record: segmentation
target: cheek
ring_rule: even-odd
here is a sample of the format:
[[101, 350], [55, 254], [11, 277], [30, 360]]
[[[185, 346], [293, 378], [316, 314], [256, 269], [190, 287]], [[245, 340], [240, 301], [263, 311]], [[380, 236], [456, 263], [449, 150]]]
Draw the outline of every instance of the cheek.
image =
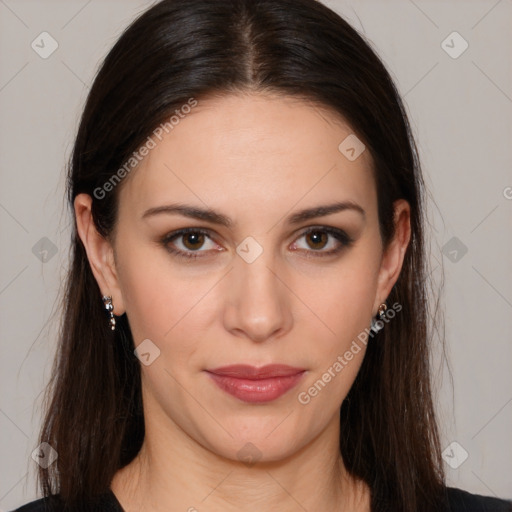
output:
[[197, 336], [209, 326], [211, 314], [208, 309], [215, 294], [207, 292], [214, 286], [216, 276], [209, 274], [193, 275], [171, 261], [165, 250], [153, 247], [142, 249], [133, 244], [131, 251], [126, 251], [119, 276], [128, 317], [135, 345], [146, 339], [152, 340], [160, 350], [164, 360], [176, 362], [189, 357], [196, 350]]
[[165, 260], [165, 252], [157, 247], [144, 247], [126, 237], [122, 242], [122, 259], [119, 266], [118, 274], [126, 310], [134, 340], [136, 345], [146, 338], [153, 339], [161, 349], [161, 342], [166, 334], [184, 313], [183, 299], [186, 295], [185, 283], [171, 275], [169, 262]]
[[371, 318], [372, 308], [376, 292], [378, 269], [376, 263], [379, 259], [371, 256], [372, 248], [360, 246], [358, 251], [353, 251], [341, 262], [336, 272], [326, 273], [323, 277], [317, 276], [316, 287], [306, 280], [296, 281], [300, 288], [300, 296], [308, 298], [305, 302], [316, 318], [307, 313], [308, 317], [303, 319], [303, 332], [309, 332], [309, 338], [314, 340], [315, 352], [308, 350], [311, 363], [311, 374], [298, 391], [304, 393], [297, 397], [300, 404], [314, 404], [315, 411], [324, 419], [338, 408], [348, 393], [358, 373], [365, 355]]
[[341, 262], [336, 270], [316, 276], [314, 280], [308, 279], [297, 279], [295, 289], [313, 316], [312, 325], [320, 327], [324, 333], [322, 339], [329, 340], [331, 345], [334, 339], [339, 348], [356, 336], [370, 324], [372, 309], [377, 287], [377, 268], [374, 260], [362, 254], [353, 253]]

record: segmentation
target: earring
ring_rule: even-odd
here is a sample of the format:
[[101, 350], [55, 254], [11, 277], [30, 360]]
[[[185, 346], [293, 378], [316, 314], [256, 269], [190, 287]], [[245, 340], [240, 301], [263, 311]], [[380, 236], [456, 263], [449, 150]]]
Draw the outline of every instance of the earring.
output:
[[105, 310], [110, 314], [110, 326], [112, 331], [115, 330], [116, 322], [113, 311], [114, 307], [113, 308], [112, 297], [110, 296], [103, 296], [102, 299], [104, 303]]
[[387, 310], [387, 306], [384, 301], [380, 306], [379, 306], [377, 314], [378, 320], [376, 320], [376, 317], [372, 318], [371, 323], [371, 329], [375, 332], [377, 332], [381, 330], [384, 326], [384, 325], [379, 326], [378, 323], [380, 320], [381, 324], [385, 317], [385, 311]]

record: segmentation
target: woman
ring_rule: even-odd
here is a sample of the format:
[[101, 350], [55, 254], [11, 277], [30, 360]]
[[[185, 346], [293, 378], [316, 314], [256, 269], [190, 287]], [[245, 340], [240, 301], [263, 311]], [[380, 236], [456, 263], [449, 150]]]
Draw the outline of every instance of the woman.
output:
[[76, 219], [59, 351], [41, 441], [57, 458], [40, 469], [41, 490], [46, 497], [18, 510], [208, 511], [261, 510], [419, 511], [512, 510], [512, 503], [446, 487], [430, 385], [428, 285], [424, 233], [424, 183], [405, 111], [389, 74], [366, 42], [338, 15], [314, 0], [165, 0], [150, 8], [126, 30], [104, 61], [88, 96], [69, 167], [69, 200]]

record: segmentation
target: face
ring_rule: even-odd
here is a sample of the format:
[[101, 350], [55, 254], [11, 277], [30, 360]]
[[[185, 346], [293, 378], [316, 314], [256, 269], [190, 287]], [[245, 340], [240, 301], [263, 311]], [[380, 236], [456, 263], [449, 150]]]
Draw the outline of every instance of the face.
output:
[[[97, 273], [102, 292], [113, 294], [114, 313], [127, 315], [136, 346], [144, 342], [142, 372], [145, 414], [149, 432], [178, 429], [209, 450], [235, 461], [252, 449], [264, 460], [277, 460], [289, 456], [339, 422], [339, 410], [360, 368], [367, 346], [359, 341], [357, 352], [353, 343], [368, 327], [380, 303], [386, 299], [399, 273], [408, 236], [403, 237], [384, 254], [378, 224], [376, 193], [369, 150], [350, 160], [337, 147], [353, 131], [341, 118], [297, 99], [252, 94], [203, 100], [151, 150], [140, 165], [122, 184], [115, 241], [115, 270], [111, 279]], [[237, 363], [258, 367], [273, 364], [293, 366], [295, 376], [254, 380], [213, 376], [209, 371]], [[176, 205], [216, 215], [193, 216], [193, 211], [160, 208]], [[311, 213], [315, 208], [335, 206], [339, 207]]]

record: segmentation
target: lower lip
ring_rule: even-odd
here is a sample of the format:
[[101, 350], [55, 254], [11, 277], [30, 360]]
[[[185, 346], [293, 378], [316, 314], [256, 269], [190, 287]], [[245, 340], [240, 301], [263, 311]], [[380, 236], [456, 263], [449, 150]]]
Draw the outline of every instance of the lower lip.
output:
[[220, 375], [209, 372], [206, 372], [222, 390], [243, 401], [253, 403], [260, 403], [272, 401], [278, 398], [297, 385], [306, 371], [301, 372], [290, 376], [277, 377], [254, 380]]

